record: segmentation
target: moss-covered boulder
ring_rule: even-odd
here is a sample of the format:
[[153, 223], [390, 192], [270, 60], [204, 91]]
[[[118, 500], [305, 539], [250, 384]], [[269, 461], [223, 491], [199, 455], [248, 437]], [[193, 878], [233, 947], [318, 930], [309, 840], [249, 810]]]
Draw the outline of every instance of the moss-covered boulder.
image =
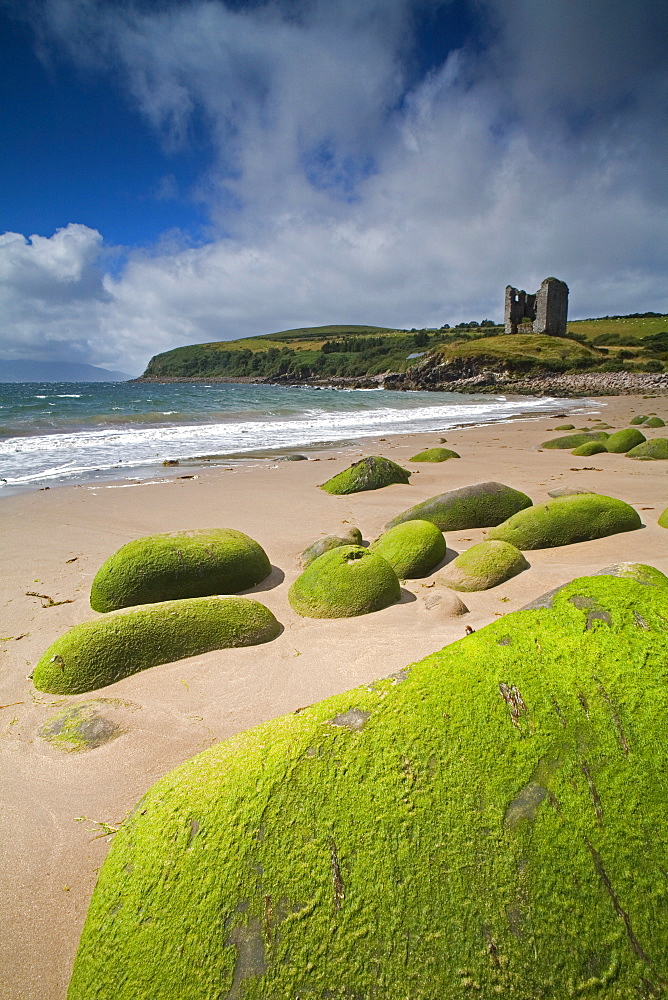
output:
[[74, 626], [51, 645], [38, 662], [33, 673], [33, 683], [38, 690], [53, 694], [75, 694], [96, 690], [147, 668], [213, 650], [261, 644], [275, 638], [281, 632], [281, 626], [272, 613], [261, 604], [248, 598], [211, 596], [145, 605], [118, 612]]
[[567, 496], [538, 505], [514, 515], [505, 522], [488, 532], [488, 538], [509, 542], [522, 550], [548, 548], [590, 540], [640, 528], [641, 520], [635, 509], [623, 501], [602, 495], [590, 493], [583, 495]]
[[[621, 562], [603, 568], [597, 571], [596, 576], [613, 576], [618, 578], [632, 580], [644, 586], [668, 588], [668, 577], [656, 568], [645, 564], [630, 562]], [[521, 610], [534, 610], [542, 608], [552, 609], [556, 597], [566, 587], [570, 587], [572, 581], [566, 584], [560, 585], [541, 595], [524, 606]], [[585, 598], [579, 606], [591, 609], [590, 616], [592, 621], [597, 618], [596, 604]], [[642, 628], [642, 620], [637, 620], [638, 625]]]
[[551, 610], [512, 613], [386, 680], [363, 686], [255, 728], [206, 751], [167, 775], [148, 791], [115, 836], [89, 907], [67, 1000], [211, 1000], [215, 997], [283, 1000], [352, 997], [368, 1000], [461, 1000], [466, 997], [559, 1000], [576, 996], [623, 1000], [663, 996], [668, 975], [666, 870], [668, 866], [668, 592], [611, 576], [579, 579], [560, 591]]
[[407, 520], [429, 520], [442, 531], [454, 531], [477, 527], [486, 527], [499, 524], [512, 514], [531, 505], [532, 501], [527, 495], [508, 486], [495, 482], [484, 482], [452, 490], [436, 496], [415, 505], [389, 521], [385, 527], [390, 528]]
[[506, 542], [497, 540], [483, 542], [475, 545], [459, 555], [438, 575], [437, 581], [450, 589], [467, 592], [483, 591], [501, 584], [529, 567], [529, 563], [518, 548]]
[[382, 556], [360, 546], [348, 545], [333, 548], [313, 561], [289, 588], [288, 598], [292, 608], [304, 617], [317, 618], [337, 618], [357, 616], [380, 610], [400, 599], [401, 590], [398, 578], [395, 572]]
[[658, 519], [658, 524], [664, 528], [668, 528], [668, 508], [666, 508], [661, 514]]
[[588, 457], [608, 451], [604, 443], [595, 441], [589, 441], [572, 450], [571, 454], [581, 457]]
[[597, 575], [610, 575], [626, 579], [630, 579], [647, 586], [655, 586], [668, 588], [668, 577], [658, 569], [650, 565], [633, 562], [620, 562], [599, 570]]
[[426, 462], [439, 463], [454, 458], [462, 457], [456, 452], [450, 449], [438, 447], [432, 447], [424, 450], [416, 454], [409, 460], [416, 462]]
[[653, 428], [664, 427], [665, 423], [661, 417], [655, 416], [651, 416], [645, 421], [644, 426], [648, 428]]
[[560, 431], [567, 431], [574, 430], [575, 426], [571, 423], [564, 423], [566, 424], [556, 425], [554, 429]]
[[210, 529], [176, 532], [145, 537], [127, 543], [111, 556], [99, 569], [92, 583], [90, 603], [94, 611], [107, 612], [127, 607], [183, 598], [235, 593], [249, 588], [265, 579], [271, 571], [269, 559], [260, 545], [242, 532], [232, 529]]
[[394, 462], [381, 456], [369, 456], [358, 461], [320, 486], [322, 490], [333, 495], [346, 495], [359, 492], [379, 489], [392, 484], [408, 484], [411, 473]]
[[317, 540], [304, 550], [299, 557], [299, 563], [302, 569], [304, 569], [325, 552], [342, 545], [361, 545], [362, 541], [362, 535], [359, 529], [355, 527], [351, 527], [347, 532], [340, 536], [336, 535], [328, 535]]
[[626, 453], [627, 457], [639, 460], [668, 460], [668, 438], [656, 438], [646, 441], [636, 446]]
[[571, 450], [590, 441], [606, 441], [609, 435], [604, 431], [584, 431], [577, 433], [563, 436], [545, 441], [539, 446], [543, 449], [550, 449]]
[[618, 431], [610, 435], [605, 443], [605, 447], [608, 452], [616, 454], [622, 454], [642, 443], [646, 440], [644, 434], [636, 428], [629, 427]]
[[423, 520], [412, 520], [403, 522], [387, 530], [370, 545], [371, 550], [384, 558], [390, 565], [400, 579], [424, 577], [444, 558], [446, 551], [446, 542], [442, 533], [432, 522]]
[[645, 423], [649, 419], [647, 415], [637, 415], [630, 420], [630, 425], [640, 425]]
[[554, 498], [558, 498], [566, 496], [583, 495], [591, 494], [591, 490], [577, 487], [561, 486], [548, 491], [548, 496]]

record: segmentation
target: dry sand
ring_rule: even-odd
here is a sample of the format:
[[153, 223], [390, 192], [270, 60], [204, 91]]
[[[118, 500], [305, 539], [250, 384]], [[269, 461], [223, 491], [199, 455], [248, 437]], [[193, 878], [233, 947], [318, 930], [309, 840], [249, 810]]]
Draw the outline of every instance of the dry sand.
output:
[[[208, 468], [190, 479], [175, 478], [153, 484], [81, 486], [32, 492], [0, 501], [0, 528], [3, 541], [0, 646], [0, 749], [3, 787], [0, 835], [3, 847], [1, 1000], [63, 1000], [88, 902], [110, 841], [99, 824], [118, 825], [142, 794], [165, 772], [208, 746], [255, 724], [392, 672], [463, 636], [466, 624], [476, 630], [555, 586], [618, 561], [645, 561], [668, 573], [668, 534], [656, 521], [668, 503], [665, 462], [634, 462], [619, 454], [577, 458], [564, 451], [539, 451], [539, 444], [562, 419], [543, 417], [445, 432], [447, 443], [463, 457], [434, 466], [407, 461], [419, 449], [439, 443], [439, 434], [390, 437], [311, 456], [310, 462], [267, 462], [229, 470]], [[346, 620], [307, 620], [295, 615], [287, 601], [287, 588], [298, 574], [296, 555], [317, 538], [357, 524], [368, 541], [378, 536], [387, 520], [414, 503], [444, 491], [484, 480], [496, 480], [527, 492], [535, 502], [545, 501], [549, 490], [562, 485], [582, 487], [627, 500], [641, 513], [644, 529], [586, 543], [527, 553], [531, 568], [514, 579], [487, 592], [462, 595], [471, 613], [456, 619], [424, 604], [438, 589], [433, 577], [406, 583], [403, 602], [375, 614]], [[49, 644], [70, 626], [94, 617], [87, 602], [92, 577], [103, 560], [128, 540], [160, 531], [233, 526], [261, 542], [275, 567], [271, 577], [253, 590], [285, 626], [281, 637], [264, 646], [216, 652], [152, 668], [95, 693], [65, 698], [36, 693], [27, 675]], [[128, 730], [109, 744], [84, 752], [67, 754], [40, 738], [38, 727], [65, 706], [97, 697], [118, 700], [108, 708]], [[414, 471], [411, 483], [345, 497], [328, 496], [316, 486], [364, 454], [384, 454]], [[598, 415], [618, 429], [646, 407], [668, 417], [663, 400], [617, 397], [598, 401], [585, 420]], [[448, 558], [485, 537], [482, 529], [447, 534]], [[50, 605], [27, 591], [68, 603]], [[586, 418], [568, 418], [580, 427]]]

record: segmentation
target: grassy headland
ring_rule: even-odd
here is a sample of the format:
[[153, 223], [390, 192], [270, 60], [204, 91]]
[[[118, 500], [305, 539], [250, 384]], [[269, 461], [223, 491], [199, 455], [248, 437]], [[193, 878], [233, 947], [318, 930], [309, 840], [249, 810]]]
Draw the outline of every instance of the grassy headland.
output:
[[184, 346], [152, 357], [142, 378], [147, 380], [192, 379], [196, 380], [249, 378], [260, 381], [290, 381], [372, 377], [438, 366], [450, 368], [452, 376], [474, 376], [485, 370], [521, 374], [532, 373], [584, 371], [664, 372], [668, 365], [668, 315], [650, 314], [582, 320], [569, 323], [566, 337], [557, 337], [527, 333], [505, 336], [504, 328], [487, 320], [449, 327], [403, 330], [380, 327], [345, 325], [302, 328], [243, 339]]

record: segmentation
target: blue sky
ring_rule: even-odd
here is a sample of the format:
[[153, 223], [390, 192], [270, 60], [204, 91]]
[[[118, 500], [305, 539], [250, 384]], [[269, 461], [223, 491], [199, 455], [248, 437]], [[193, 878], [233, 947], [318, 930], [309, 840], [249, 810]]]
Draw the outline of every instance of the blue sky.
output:
[[500, 316], [506, 283], [533, 289], [551, 273], [569, 282], [572, 316], [668, 309], [666, 288], [667, 9], [663, 1], [535, 0], [208, 0], [0, 0], [0, 234], [0, 357], [81, 361], [138, 373], [153, 354], [182, 344], [260, 334], [294, 326], [344, 322], [410, 327]]

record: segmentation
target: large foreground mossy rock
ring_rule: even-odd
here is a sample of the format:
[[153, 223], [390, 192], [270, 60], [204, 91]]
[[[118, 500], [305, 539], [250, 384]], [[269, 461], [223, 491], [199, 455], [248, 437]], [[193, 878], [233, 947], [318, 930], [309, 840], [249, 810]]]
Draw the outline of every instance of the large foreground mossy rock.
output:
[[269, 559], [260, 545], [242, 532], [232, 529], [211, 529], [176, 532], [145, 537], [130, 542], [123, 546], [100, 567], [92, 583], [90, 602], [93, 610], [107, 612], [121, 608], [175, 599], [234, 593], [250, 588], [267, 577], [271, 571]]
[[487, 527], [499, 524], [516, 512], [530, 506], [533, 502], [527, 495], [512, 488], [496, 482], [484, 482], [452, 490], [436, 496], [415, 505], [389, 521], [385, 527], [390, 528], [407, 520], [429, 520], [442, 531], [452, 531], [478, 527]]
[[627, 452], [627, 457], [640, 460], [664, 460], [668, 459], [668, 438], [655, 438], [646, 441], [638, 445]]
[[249, 598], [212, 596], [151, 604], [113, 613], [75, 626], [54, 642], [40, 659], [34, 671], [33, 682], [38, 690], [54, 694], [76, 694], [95, 690], [150, 667], [217, 649], [254, 645], [270, 641], [280, 633], [281, 625], [265, 606]]
[[609, 435], [604, 431], [586, 431], [578, 433], [571, 434], [547, 440], [539, 446], [544, 449], [558, 449], [569, 450], [591, 441], [605, 441]]
[[575, 456], [582, 457], [589, 457], [600, 453], [607, 452], [606, 446], [603, 442], [595, 441], [588, 441], [583, 444], [573, 449], [571, 453]]
[[468, 997], [554, 1000], [593, 996], [613, 1000], [664, 996], [668, 979], [666, 871], [668, 864], [668, 591], [610, 577], [576, 579], [556, 596], [553, 609], [513, 613], [386, 680], [366, 685], [270, 722], [206, 751], [167, 775], [144, 796], [114, 838], [88, 912], [68, 996], [69, 1000], [169, 1000], [340, 998], [375, 1000], [464, 1000]]
[[639, 514], [628, 504], [618, 499], [592, 493], [588, 494], [561, 497], [520, 512], [489, 532], [487, 537], [508, 542], [523, 550], [528, 550], [553, 547], [590, 540], [636, 529], [642, 526]]
[[328, 535], [315, 541], [302, 552], [299, 558], [299, 563], [302, 569], [311, 564], [314, 560], [327, 551], [340, 546], [354, 544], [359, 546], [362, 542], [362, 535], [359, 529], [355, 527], [351, 527], [343, 536], [332, 535]]
[[424, 577], [444, 558], [446, 551], [446, 542], [442, 533], [432, 522], [423, 520], [404, 521], [386, 531], [370, 545], [371, 550], [384, 558], [390, 565], [400, 579]]
[[379, 555], [358, 545], [347, 545], [333, 548], [314, 560], [295, 581], [289, 589], [288, 598], [293, 609], [303, 616], [315, 618], [336, 618], [356, 616], [383, 609], [401, 598], [401, 590], [398, 578], [391, 566]]
[[438, 447], [434, 447], [422, 451], [413, 456], [409, 461], [420, 462], [426, 462], [439, 463], [454, 458], [460, 458], [459, 454], [450, 449]]
[[379, 489], [392, 484], [408, 484], [411, 473], [394, 462], [381, 456], [370, 456], [362, 459], [321, 485], [321, 489], [330, 494], [337, 495], [345, 495], [359, 492]]
[[605, 444], [605, 450], [611, 453], [622, 454], [642, 443], [646, 440], [645, 435], [635, 427], [629, 427], [618, 431], [610, 435]]
[[470, 592], [487, 590], [513, 577], [530, 566], [520, 550], [513, 545], [499, 540], [483, 542], [473, 546], [456, 557], [438, 576], [438, 582], [454, 590]]

